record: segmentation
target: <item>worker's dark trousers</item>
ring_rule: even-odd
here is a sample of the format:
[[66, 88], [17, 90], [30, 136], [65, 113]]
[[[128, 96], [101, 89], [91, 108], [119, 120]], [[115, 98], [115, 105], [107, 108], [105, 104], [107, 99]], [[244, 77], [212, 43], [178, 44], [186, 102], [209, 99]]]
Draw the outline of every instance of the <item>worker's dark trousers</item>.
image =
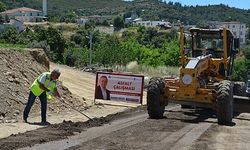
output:
[[[39, 98], [41, 102], [41, 114], [42, 122], [45, 122], [46, 120], [46, 115], [47, 105], [47, 101], [46, 92], [43, 92], [39, 97]], [[23, 115], [23, 119], [27, 119], [31, 108], [36, 98], [36, 97], [31, 90], [30, 92], [27, 104], [24, 110]]]

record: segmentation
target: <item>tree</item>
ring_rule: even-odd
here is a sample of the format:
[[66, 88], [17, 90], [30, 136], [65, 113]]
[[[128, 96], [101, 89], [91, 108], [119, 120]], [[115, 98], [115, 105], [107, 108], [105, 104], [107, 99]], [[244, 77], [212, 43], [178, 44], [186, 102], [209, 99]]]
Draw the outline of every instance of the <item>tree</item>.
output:
[[236, 59], [234, 65], [232, 79], [236, 81], [246, 81], [247, 79], [247, 70], [246, 63], [245, 59]]
[[57, 29], [54, 28], [50, 26], [49, 28], [48, 26], [47, 33], [47, 38], [44, 40], [47, 40], [47, 42], [51, 49], [50, 56], [54, 56], [53, 57], [49, 57], [54, 61], [58, 61], [62, 63], [63, 61], [63, 56], [62, 56], [64, 51], [66, 47], [66, 41], [63, 36], [61, 32]]
[[37, 33], [36, 36], [37, 41], [47, 41], [47, 43], [50, 47], [50, 50], [46, 52], [49, 58], [53, 61], [57, 61], [61, 63], [63, 63], [63, 53], [66, 47], [67, 47], [65, 38], [63, 37], [62, 32], [61, 33], [58, 29], [51, 27], [53, 26], [49, 26], [48, 29], [47, 29], [43, 27], [35, 26], [34, 29], [35, 33]]
[[88, 62], [89, 57], [88, 53], [88, 49], [86, 48], [76, 48], [68, 47], [70, 48], [66, 49], [63, 55], [64, 61], [65, 64], [70, 66], [74, 66], [81, 67], [86, 66], [86, 65]]
[[77, 16], [75, 12], [73, 11], [66, 13], [64, 17], [62, 18], [64, 19], [60, 21], [64, 22], [63, 21], [67, 23], [72, 22], [70, 23], [75, 23], [76, 21]]
[[107, 20], [105, 20], [100, 24], [104, 26], [109, 26], [109, 24]]
[[121, 62], [121, 55], [122, 51], [121, 46], [121, 42], [118, 36], [114, 35], [106, 35], [102, 42], [97, 46], [95, 54], [95, 60], [100, 63], [104, 65], [120, 64]]
[[6, 7], [4, 3], [2, 2], [0, 2], [0, 12], [7, 10], [6, 9]]
[[118, 16], [114, 19], [114, 24], [113, 24], [115, 28], [120, 29], [124, 27], [124, 22], [122, 18]]
[[19, 39], [18, 33], [16, 29], [16, 28], [9, 26], [11, 27], [7, 27], [3, 32], [2, 34], [1, 32], [1, 38], [3, 39], [8, 43], [14, 44], [18, 43]]
[[0, 15], [0, 24], [4, 23], [4, 19], [2, 15]]
[[10, 19], [8, 15], [6, 13], [4, 20], [6, 22], [10, 22]]
[[90, 45], [89, 41], [90, 43], [90, 34], [92, 34], [92, 43], [97, 43], [99, 42], [99, 38], [98, 38], [100, 33], [97, 31], [91, 30], [93, 29], [88, 29], [80, 28], [76, 33], [71, 36], [70, 40], [76, 42], [74, 43], [82, 47], [86, 47], [90, 48], [89, 45], [90, 47], [89, 43]]
[[[250, 29], [248, 29], [248, 38], [250, 41]], [[250, 10], [250, 9], [249, 8], [249, 10]]]
[[162, 51], [161, 59], [163, 60], [166, 66], [180, 66], [180, 62], [179, 57], [180, 59], [180, 53], [178, 41], [177, 39], [173, 39], [172, 41], [165, 43], [163, 47], [165, 48]]

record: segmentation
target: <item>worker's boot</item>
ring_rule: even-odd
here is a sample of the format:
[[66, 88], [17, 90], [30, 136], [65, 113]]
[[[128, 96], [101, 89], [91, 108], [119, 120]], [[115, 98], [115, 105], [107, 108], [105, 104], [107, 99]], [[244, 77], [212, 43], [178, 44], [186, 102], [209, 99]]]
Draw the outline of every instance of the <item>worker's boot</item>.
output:
[[23, 118], [23, 122], [26, 123], [28, 123], [27, 118]]
[[44, 125], [50, 125], [50, 123], [45, 120], [47, 119], [42, 119], [41, 124]]

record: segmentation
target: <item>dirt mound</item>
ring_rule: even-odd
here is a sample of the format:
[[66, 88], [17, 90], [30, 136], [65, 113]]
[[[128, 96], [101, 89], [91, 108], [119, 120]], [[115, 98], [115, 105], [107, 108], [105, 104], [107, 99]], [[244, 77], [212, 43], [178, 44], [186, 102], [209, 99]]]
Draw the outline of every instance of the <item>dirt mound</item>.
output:
[[[49, 71], [49, 61], [46, 55], [43, 50], [39, 49], [27, 49], [23, 50], [9, 49], [0, 49], [0, 123], [7, 122], [15, 122], [20, 119], [21, 119], [23, 110], [27, 101], [28, 96], [29, 92], [29, 87], [36, 77], [43, 72]], [[59, 90], [62, 94], [65, 101], [74, 106], [82, 105], [82, 109], [85, 109], [83, 101], [76, 99], [66, 87], [61, 86]], [[68, 109], [64, 106], [62, 106], [58, 98], [54, 98], [48, 105], [48, 111], [53, 112], [57, 112]], [[40, 101], [37, 99], [31, 111], [31, 115], [34, 114], [40, 113]]]
[[63, 123], [50, 125], [43, 128], [40, 128], [36, 130], [30, 131], [24, 133], [20, 133], [15, 135], [14, 134], [6, 138], [0, 139], [0, 146], [2, 150], [9, 150], [21, 148], [30, 146], [30, 147], [35, 145], [36, 144], [46, 143], [46, 142], [69, 138], [67, 137], [83, 132], [87, 129], [91, 127], [95, 127], [104, 125], [105, 124], [109, 123], [114, 120], [121, 118], [126, 118], [132, 114], [141, 113], [145, 113], [146, 107], [138, 107], [136, 108], [128, 109], [128, 110], [114, 114], [111, 114], [105, 117], [95, 118], [92, 119], [85, 122], [79, 122], [65, 121], [61, 122]]

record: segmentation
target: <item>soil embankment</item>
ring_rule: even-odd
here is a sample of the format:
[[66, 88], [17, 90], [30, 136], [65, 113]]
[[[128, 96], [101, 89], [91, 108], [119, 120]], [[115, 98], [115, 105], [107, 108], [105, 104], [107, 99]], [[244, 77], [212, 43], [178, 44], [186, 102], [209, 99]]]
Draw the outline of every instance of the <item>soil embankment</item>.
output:
[[[36, 77], [43, 72], [49, 71], [50, 64], [48, 59], [46, 55], [43, 50], [39, 49], [26, 49], [22, 50], [12, 49], [0, 49], [0, 101], [0, 123], [16, 122], [21, 119], [23, 110], [27, 101], [28, 96], [29, 92], [29, 87]], [[65, 87], [61, 86], [58, 92], [62, 93], [64, 99], [69, 103], [73, 105], [76, 105], [84, 107], [84, 102], [80, 100], [75, 98], [69, 90]], [[56, 112], [67, 109], [66, 107], [61, 105], [59, 99], [55, 98], [50, 103], [47, 110], [50, 112]], [[37, 100], [31, 110], [31, 115], [35, 114], [40, 113], [40, 104], [39, 100]]]

